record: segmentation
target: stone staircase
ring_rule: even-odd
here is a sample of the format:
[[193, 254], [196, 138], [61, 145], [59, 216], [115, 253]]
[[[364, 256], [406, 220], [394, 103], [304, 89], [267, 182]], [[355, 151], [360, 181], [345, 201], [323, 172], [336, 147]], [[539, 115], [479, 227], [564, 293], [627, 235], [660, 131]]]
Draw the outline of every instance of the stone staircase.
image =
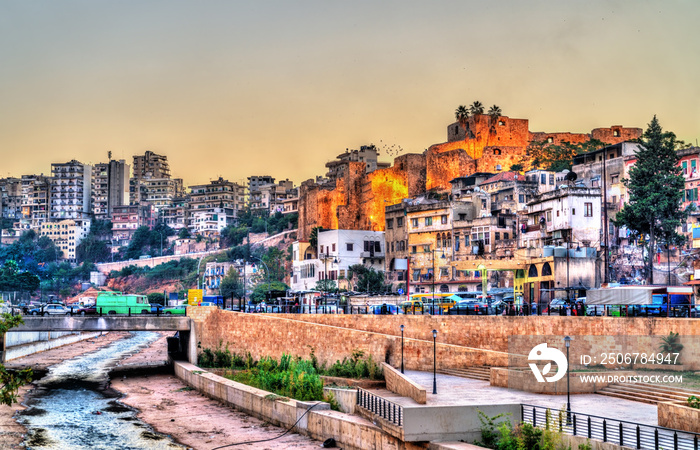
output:
[[459, 369], [443, 369], [437, 370], [438, 373], [451, 376], [455, 376], [464, 378], [480, 380], [485, 381], [490, 381], [490, 366], [475, 366]]
[[700, 391], [695, 391], [667, 386], [658, 385], [652, 384], [639, 383], [635, 384], [611, 384], [596, 393], [603, 395], [651, 404], [657, 404], [660, 402], [670, 402], [681, 401], [685, 402], [690, 396], [694, 395], [700, 399]]

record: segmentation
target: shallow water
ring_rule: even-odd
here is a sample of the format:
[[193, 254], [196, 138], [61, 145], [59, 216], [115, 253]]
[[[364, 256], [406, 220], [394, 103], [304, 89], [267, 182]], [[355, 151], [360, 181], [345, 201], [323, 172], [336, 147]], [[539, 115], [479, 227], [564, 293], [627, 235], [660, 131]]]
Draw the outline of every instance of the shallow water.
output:
[[157, 340], [160, 335], [152, 332], [133, 332], [131, 338], [117, 341], [96, 352], [69, 360], [51, 368], [47, 375], [37, 382], [37, 387], [26, 402], [28, 409], [20, 413], [20, 420], [28, 429], [28, 437], [24, 444], [30, 449], [165, 449], [184, 448], [162, 435], [157, 434], [147, 425], [136, 419], [136, 411], [118, 402], [119, 394], [106, 389], [108, 382], [107, 371], [120, 359]]

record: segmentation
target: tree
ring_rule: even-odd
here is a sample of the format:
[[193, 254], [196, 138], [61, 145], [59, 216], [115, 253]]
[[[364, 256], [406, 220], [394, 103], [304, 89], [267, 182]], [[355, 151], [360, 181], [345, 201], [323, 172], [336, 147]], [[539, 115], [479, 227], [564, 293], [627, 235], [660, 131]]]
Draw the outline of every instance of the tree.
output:
[[314, 289], [326, 293], [333, 293], [337, 292], [337, 286], [335, 280], [327, 279], [323, 279], [317, 281]]
[[357, 277], [356, 290], [360, 292], [385, 292], [390, 289], [384, 284], [384, 273], [376, 270], [373, 268], [369, 268], [361, 264], [356, 264], [349, 267], [348, 272], [348, 279], [352, 279], [356, 275]]
[[577, 155], [585, 153], [604, 147], [604, 144], [597, 140], [593, 139], [586, 142], [574, 144], [565, 141], [559, 144], [555, 144], [544, 141], [533, 141], [528, 145], [526, 153], [517, 164], [527, 168], [548, 170], [557, 172], [565, 170], [571, 170], [573, 163], [573, 158]]
[[469, 107], [471, 115], [473, 116], [475, 115], [479, 115], [484, 113], [484, 109], [483, 104], [479, 101], [474, 101], [470, 107]]
[[315, 227], [311, 230], [309, 238], [309, 243], [312, 249], [316, 252], [318, 248], [318, 233], [325, 231], [323, 227]]
[[497, 118], [502, 115], [502, 111], [500, 107], [496, 105], [492, 105], [489, 110], [487, 114], [493, 118]]
[[463, 127], [467, 127], [466, 126], [469, 116], [469, 109], [464, 105], [459, 105], [455, 111], [455, 118], [459, 124]]
[[85, 261], [93, 263], [103, 262], [108, 260], [110, 256], [110, 250], [105, 241], [101, 240], [94, 234], [91, 233], [83, 239], [80, 242], [76, 248], [76, 258], [79, 263]]
[[185, 239], [190, 237], [192, 235], [187, 227], [182, 227], [178, 233], [178, 238], [181, 239]]
[[220, 285], [220, 289], [221, 295], [225, 298], [232, 297], [240, 299], [245, 297], [245, 287], [236, 269], [232, 268], [222, 280]]
[[251, 301], [254, 303], [259, 303], [262, 301], [267, 299], [269, 293], [276, 291], [285, 292], [291, 288], [288, 285], [282, 282], [277, 281], [273, 281], [269, 283], [260, 283], [255, 287], [253, 292], [250, 297]]
[[[19, 387], [31, 381], [32, 373], [32, 369], [26, 369], [19, 371], [8, 370], [0, 363], [0, 405], [5, 405], [10, 406], [17, 401], [17, 394]], [[0, 336], [4, 335], [8, 330], [23, 323], [22, 316], [12, 316], [8, 314], [2, 314], [0, 317]]]
[[669, 242], [679, 239], [677, 230], [688, 213], [680, 208], [685, 185], [682, 170], [678, 165], [678, 156], [675, 151], [676, 143], [675, 135], [671, 132], [664, 132], [655, 115], [642, 136], [641, 144], [635, 152], [636, 162], [629, 172], [630, 178], [623, 181], [628, 190], [629, 200], [617, 215], [614, 223], [618, 226], [624, 226], [641, 236], [649, 235], [648, 256], [646, 263], [646, 273], [648, 282], [653, 285], [653, 264], [658, 239], [664, 239]]

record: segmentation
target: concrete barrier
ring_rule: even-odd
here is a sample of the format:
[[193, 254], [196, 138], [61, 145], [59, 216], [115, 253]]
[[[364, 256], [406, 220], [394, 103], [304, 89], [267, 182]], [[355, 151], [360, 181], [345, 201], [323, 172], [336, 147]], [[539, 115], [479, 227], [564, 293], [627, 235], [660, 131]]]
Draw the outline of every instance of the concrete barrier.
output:
[[[23, 333], [9, 332], [5, 335], [6, 343], [4, 352], [0, 352], [0, 362], [5, 362], [25, 356], [69, 344], [96, 337], [102, 334], [101, 332], [73, 333], [54, 333], [60, 336], [52, 338], [52, 332], [34, 333]], [[16, 335], [23, 335], [21, 337]]]
[[419, 404], [426, 404], [427, 394], [426, 389], [408, 378], [402, 373], [386, 363], [382, 363], [383, 372], [386, 382], [386, 388], [390, 391], [398, 394], [402, 396], [411, 398]]
[[[204, 395], [251, 415], [276, 425], [288, 428], [296, 423], [295, 432], [323, 441], [332, 437], [345, 449], [358, 450], [390, 448], [401, 449], [415, 448], [391, 436], [386, 435], [382, 430], [368, 421], [345, 413], [330, 410], [330, 406], [323, 402], [302, 402], [291, 399], [285, 399], [265, 391], [232, 381], [206, 371], [186, 362], [174, 361], [175, 375]], [[312, 405], [316, 405], [310, 412], [306, 413]]]

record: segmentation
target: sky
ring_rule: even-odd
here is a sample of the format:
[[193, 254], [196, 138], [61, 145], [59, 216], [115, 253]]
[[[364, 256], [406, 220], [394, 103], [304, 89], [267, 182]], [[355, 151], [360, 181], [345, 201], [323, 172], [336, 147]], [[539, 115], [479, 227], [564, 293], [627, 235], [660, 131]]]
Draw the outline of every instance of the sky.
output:
[[425, 1], [409, 0], [297, 1], [63, 0], [0, 0], [0, 177], [50, 172], [51, 163], [76, 159], [84, 163], [106, 162], [110, 150], [114, 159], [127, 159], [149, 150], [168, 156], [172, 173], [190, 185], [221, 177], [242, 183], [250, 175], [268, 175], [297, 182], [325, 174], [324, 164], [346, 150], [373, 143], [381, 150], [380, 160], [391, 161], [399, 153], [421, 153], [432, 144], [443, 142], [457, 106], [479, 100], [487, 107], [496, 103], [507, 117], [529, 119], [530, 131], [583, 132], [614, 125], [644, 128], [656, 113], [664, 129], [675, 132], [678, 138], [695, 144], [700, 135], [700, 2], [696, 0], [631, 0]]

